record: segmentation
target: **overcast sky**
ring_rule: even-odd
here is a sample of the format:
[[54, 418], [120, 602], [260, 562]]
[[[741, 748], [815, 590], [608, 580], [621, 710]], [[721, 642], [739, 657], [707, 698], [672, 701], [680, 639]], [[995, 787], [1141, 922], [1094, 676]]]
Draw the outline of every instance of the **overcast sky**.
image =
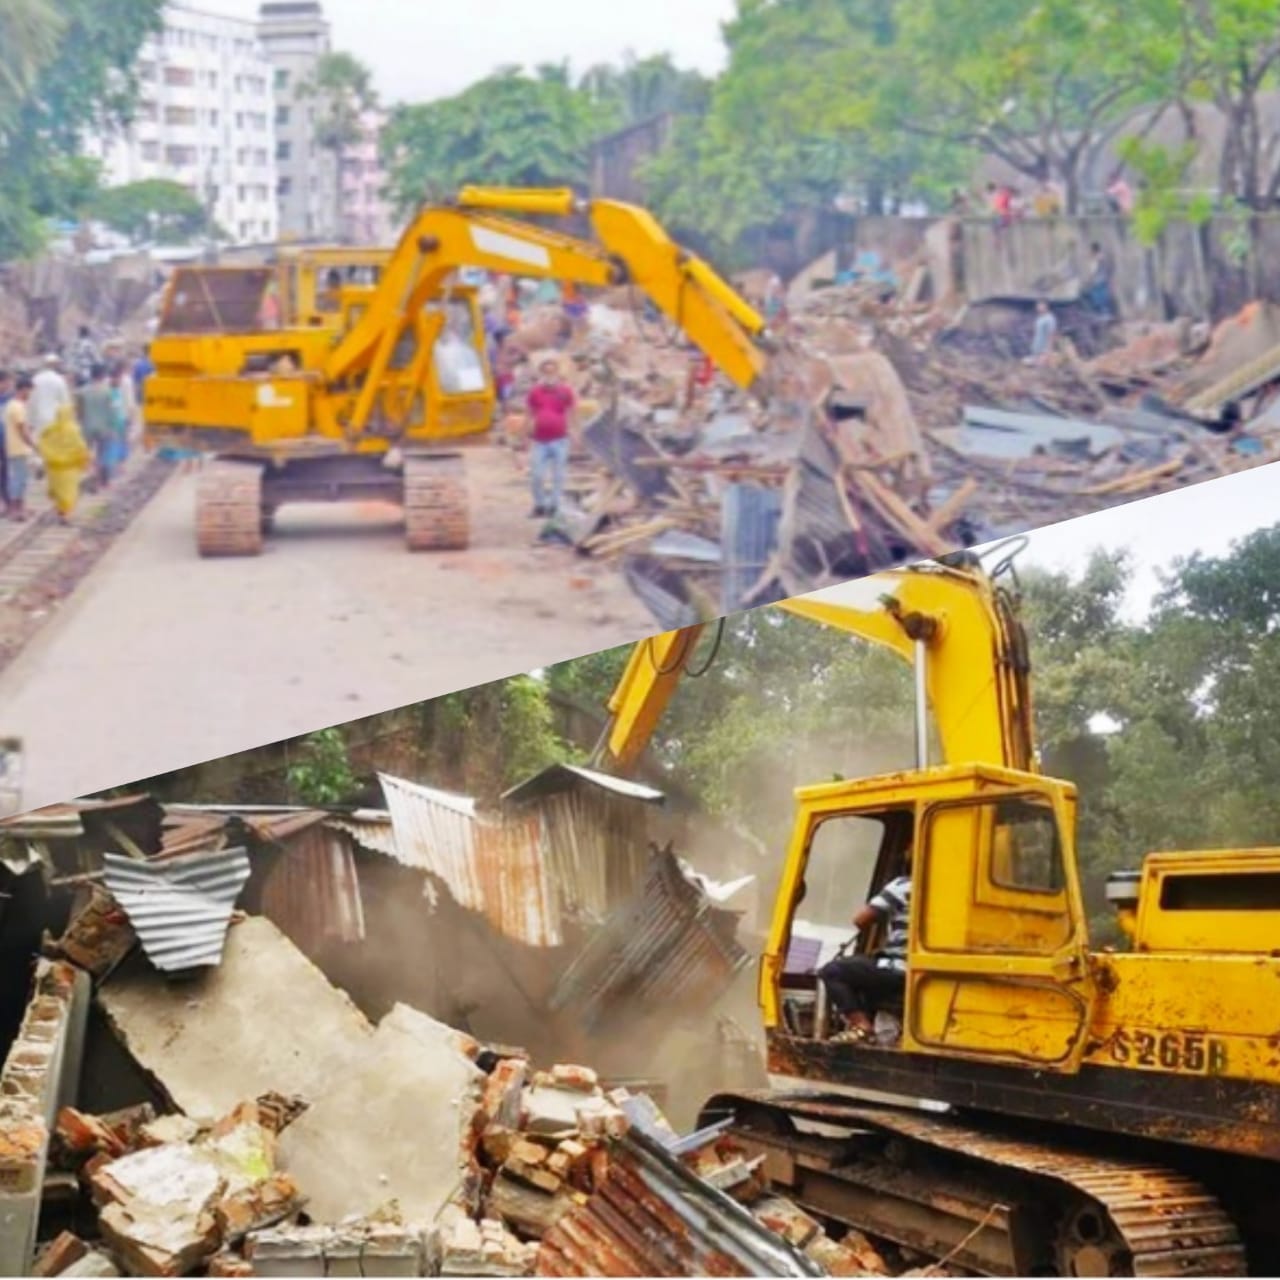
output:
[[1228, 551], [1232, 543], [1258, 528], [1280, 523], [1280, 462], [1046, 527], [1031, 534], [1031, 543], [1018, 559], [1019, 567], [1032, 564], [1079, 573], [1094, 548], [1128, 547], [1136, 570], [1126, 605], [1126, 615], [1136, 620], [1144, 616], [1159, 585], [1158, 570], [1169, 568], [1174, 559], [1198, 551], [1214, 557]]
[[[386, 101], [420, 101], [456, 93], [502, 64], [532, 64], [569, 58], [576, 72], [599, 62], [618, 61], [629, 49], [641, 57], [669, 51], [678, 63], [710, 73], [720, 69], [724, 54], [719, 24], [734, 14], [734, 0], [640, 0], [639, 4], [604, 0], [487, 0], [473, 5], [427, 0], [322, 0], [333, 29], [334, 46], [355, 54], [372, 69], [378, 90]], [[257, 17], [258, 0], [189, 0], [195, 7], [241, 17]]]

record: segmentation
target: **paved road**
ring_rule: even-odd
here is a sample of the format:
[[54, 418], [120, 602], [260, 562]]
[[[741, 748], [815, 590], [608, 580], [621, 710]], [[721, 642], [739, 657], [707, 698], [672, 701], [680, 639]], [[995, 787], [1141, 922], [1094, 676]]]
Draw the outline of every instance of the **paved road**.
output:
[[628, 641], [657, 628], [612, 568], [578, 558], [565, 547], [537, 547], [523, 483], [508, 453], [493, 448], [472, 456], [473, 546], [453, 555], [412, 555], [404, 549], [398, 511], [380, 505], [285, 508], [266, 553], [256, 560], [198, 560], [193, 543], [194, 476], [175, 476], [47, 626], [0, 677], [0, 732], [25, 739], [26, 806], [41, 806]]

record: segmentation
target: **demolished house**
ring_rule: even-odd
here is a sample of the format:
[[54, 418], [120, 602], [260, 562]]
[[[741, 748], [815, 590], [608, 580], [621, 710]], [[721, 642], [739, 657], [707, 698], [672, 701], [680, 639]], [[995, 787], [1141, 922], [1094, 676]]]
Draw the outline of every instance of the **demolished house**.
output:
[[[441, 931], [456, 971], [458, 911], [522, 952], [547, 952], [545, 1018], [561, 1011], [607, 1038], [628, 1038], [627, 1012], [706, 1016], [750, 954], [737, 937], [732, 886], [707, 881], [667, 848], [621, 849], [616, 867], [599, 864], [624, 826], [618, 806], [657, 804], [660, 793], [564, 765], [486, 814], [466, 798], [384, 776], [387, 810], [165, 806], [144, 795], [54, 807], [0, 823], [5, 886], [41, 886], [27, 901], [44, 927], [33, 951], [5, 957], [4, 985], [22, 992], [22, 1007], [0, 1075], [0, 1272], [46, 1276], [523, 1275], [796, 1275], [903, 1273], [919, 1258], [836, 1227], [832, 1232], [769, 1190], [760, 1156], [747, 1156], [720, 1124], [680, 1135], [664, 1113], [662, 1088], [463, 1030], [386, 990], [371, 1014], [367, 994], [330, 979], [342, 950], [377, 948], [388, 891], [426, 939]], [[398, 965], [411, 969], [418, 960], [399, 935], [389, 940]], [[350, 963], [348, 971], [368, 984], [374, 972]], [[506, 969], [508, 982], [533, 981], [519, 969]], [[560, 880], [582, 874], [571, 893]]]
[[[544, 536], [561, 539], [584, 555], [614, 559], [661, 626], [672, 628], [800, 593], [896, 563], [947, 553], [1038, 524], [1079, 515], [1272, 460], [1280, 446], [1280, 307], [1257, 301], [1213, 328], [1186, 320], [1118, 322], [1095, 315], [1080, 299], [1080, 280], [1050, 290], [1059, 323], [1059, 348], [1049, 361], [1029, 359], [1037, 295], [962, 302], [945, 280], [928, 288], [936, 252], [923, 259], [824, 278], [819, 263], [794, 285], [762, 386], [744, 395], [710, 374], [679, 336], [666, 333], [624, 294], [604, 294], [567, 343], [583, 416], [566, 513]], [[531, 352], [557, 341], [556, 314], [533, 312], [512, 342]]]

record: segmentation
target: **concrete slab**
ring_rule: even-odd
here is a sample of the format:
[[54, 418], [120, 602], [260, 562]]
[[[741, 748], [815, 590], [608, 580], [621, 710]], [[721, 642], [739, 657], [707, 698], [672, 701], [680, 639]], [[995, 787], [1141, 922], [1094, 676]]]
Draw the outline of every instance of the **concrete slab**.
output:
[[168, 981], [143, 961], [120, 968], [98, 993], [101, 1007], [135, 1060], [156, 1077], [179, 1109], [196, 1118], [210, 1120], [229, 1113], [239, 1104], [273, 1090], [316, 1102], [342, 1077], [348, 1059], [359, 1054], [372, 1041], [373, 1027], [345, 994], [337, 989], [269, 920], [253, 916], [230, 927], [221, 965], [183, 983]]
[[471, 1131], [483, 1092], [484, 1074], [457, 1049], [453, 1031], [409, 1006], [398, 1005], [381, 1022], [361, 1051], [353, 1053], [312, 1107], [280, 1136], [279, 1162], [308, 1196], [308, 1213], [314, 1221], [334, 1223], [350, 1216], [368, 1216], [394, 1197], [407, 1225], [425, 1228], [467, 1181]]

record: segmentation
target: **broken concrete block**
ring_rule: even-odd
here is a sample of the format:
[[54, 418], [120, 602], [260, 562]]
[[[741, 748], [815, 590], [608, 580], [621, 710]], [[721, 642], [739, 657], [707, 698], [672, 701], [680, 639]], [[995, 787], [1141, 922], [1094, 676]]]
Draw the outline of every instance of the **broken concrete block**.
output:
[[308, 1212], [317, 1220], [334, 1222], [370, 1214], [391, 1197], [398, 1201], [406, 1222], [417, 1227], [431, 1223], [473, 1168], [472, 1135], [485, 1077], [440, 1029], [442, 1024], [407, 1006], [398, 1005], [379, 1024], [374, 1035], [317, 1094], [312, 1106], [280, 1136], [280, 1163], [308, 1193]]
[[232, 925], [228, 932], [221, 964], [179, 984], [167, 981], [139, 957], [117, 970], [98, 992], [98, 1002], [126, 1048], [144, 1069], [155, 1076], [178, 1109], [196, 1119], [224, 1116], [245, 1099], [275, 1092], [311, 1100], [321, 1096], [345, 1073], [347, 1060], [369, 1043], [374, 1029], [356, 1007], [268, 920], [252, 916]]
[[433, 1233], [420, 1233], [403, 1226], [373, 1223], [366, 1228], [361, 1255], [361, 1274], [365, 1276], [420, 1276], [433, 1273], [427, 1268], [433, 1263]]
[[295, 1096], [285, 1096], [272, 1090], [255, 1100], [260, 1123], [278, 1134], [305, 1112], [309, 1105], [305, 1099]]
[[313, 1277], [324, 1275], [324, 1250], [332, 1234], [331, 1228], [321, 1226], [290, 1227], [252, 1232], [245, 1241], [245, 1251], [256, 1277]]
[[527, 1132], [569, 1137], [576, 1132], [578, 1127], [577, 1108], [582, 1102], [582, 1095], [573, 1091], [537, 1085], [523, 1089], [520, 1128]]
[[156, 1118], [142, 1126], [139, 1137], [141, 1146], [160, 1146], [172, 1143], [187, 1143], [195, 1141], [202, 1131], [201, 1126], [189, 1117], [181, 1114], [174, 1114]]
[[31, 1275], [35, 1277], [53, 1277], [61, 1275], [72, 1265], [89, 1253], [89, 1246], [71, 1231], [63, 1231], [40, 1251], [31, 1270]]
[[521, 1096], [527, 1076], [528, 1066], [526, 1061], [515, 1058], [507, 1058], [497, 1063], [485, 1083], [482, 1105], [482, 1117], [487, 1124], [497, 1124], [509, 1129], [518, 1127], [520, 1120]]
[[603, 1100], [592, 1098], [588, 1104], [579, 1106], [576, 1113], [578, 1130], [582, 1137], [589, 1141], [596, 1141], [622, 1138], [628, 1132], [629, 1122], [624, 1112]]
[[92, 1250], [61, 1273], [61, 1277], [81, 1277], [93, 1280], [111, 1280], [122, 1275], [121, 1271], [109, 1255], [99, 1250]]
[[509, 1233], [501, 1222], [488, 1218], [477, 1224], [455, 1205], [450, 1205], [442, 1215], [440, 1223], [441, 1243], [441, 1276], [521, 1276], [529, 1273], [536, 1255], [536, 1246], [526, 1246]]
[[561, 1217], [581, 1201], [585, 1200], [585, 1196], [576, 1196], [565, 1188], [554, 1194], [532, 1187], [500, 1171], [494, 1179], [485, 1203], [486, 1213], [525, 1235], [538, 1240], [557, 1223]]
[[556, 1087], [570, 1089], [589, 1094], [595, 1094], [599, 1088], [599, 1078], [596, 1072], [590, 1068], [574, 1064], [557, 1064], [552, 1067], [549, 1083]]
[[93, 1176], [94, 1197], [105, 1205], [98, 1218], [104, 1239], [134, 1273], [143, 1276], [174, 1276], [186, 1274], [217, 1250], [221, 1239], [215, 1208], [226, 1187], [214, 1166], [193, 1147], [170, 1146], [146, 1149], [112, 1162]]

